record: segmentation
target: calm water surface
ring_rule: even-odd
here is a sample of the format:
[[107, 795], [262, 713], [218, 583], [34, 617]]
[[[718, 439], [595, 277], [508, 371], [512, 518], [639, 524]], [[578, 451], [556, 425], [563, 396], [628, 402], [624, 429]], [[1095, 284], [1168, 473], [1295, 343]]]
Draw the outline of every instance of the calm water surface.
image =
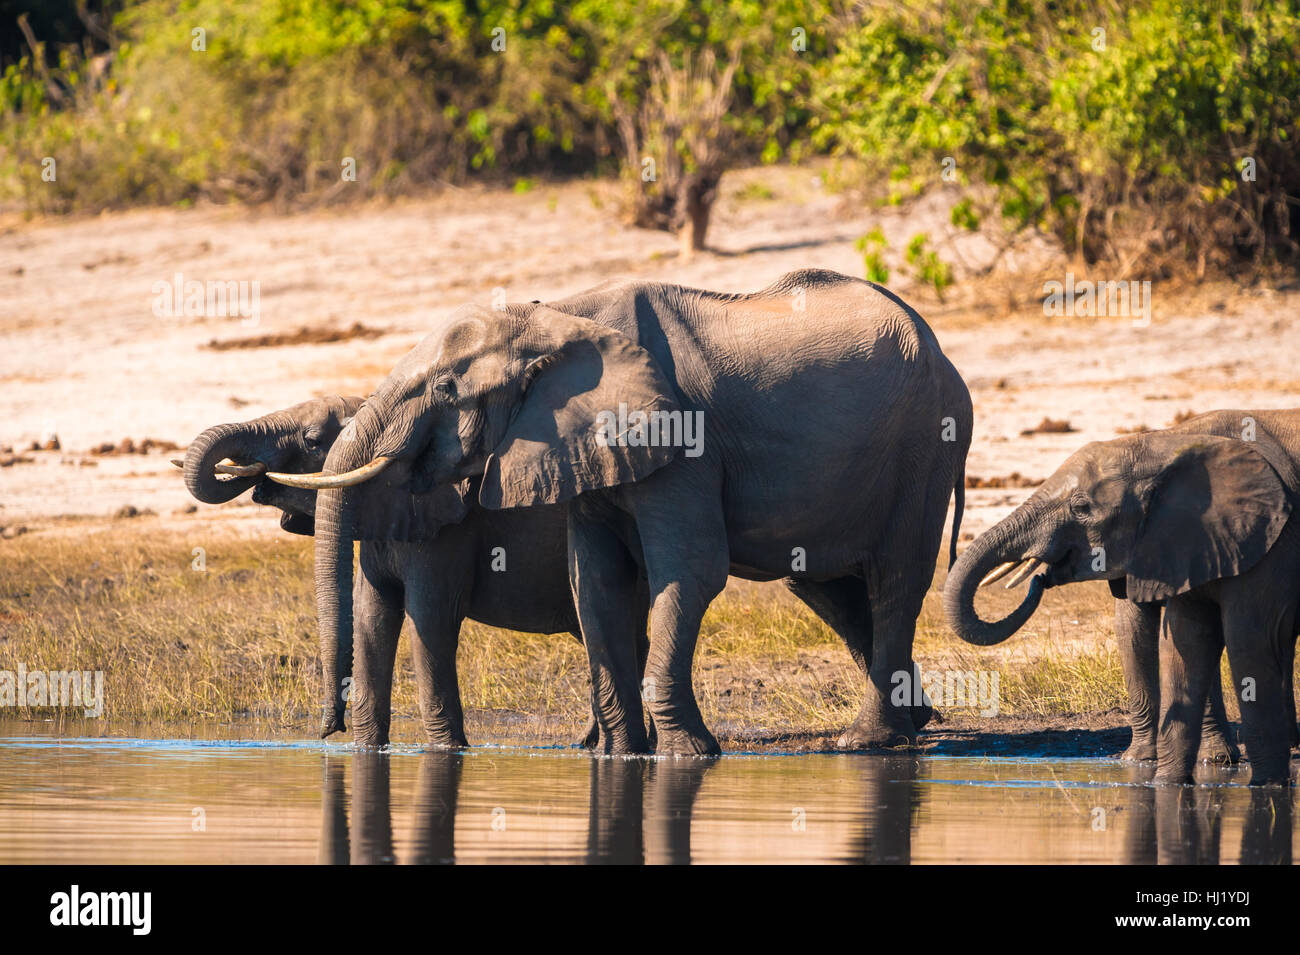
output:
[[428, 753], [402, 746], [387, 754], [356, 753], [346, 744], [0, 736], [0, 863], [408, 863], [573, 862], [665, 863], [774, 862], [942, 863], [946, 862], [1291, 863], [1295, 829], [1294, 792], [1249, 790], [1242, 774], [1223, 770], [1206, 786], [1168, 788], [1149, 785], [1152, 769], [1103, 760], [944, 758], [835, 755], [731, 755], [718, 760], [594, 758], [568, 750], [478, 747], [459, 753]]

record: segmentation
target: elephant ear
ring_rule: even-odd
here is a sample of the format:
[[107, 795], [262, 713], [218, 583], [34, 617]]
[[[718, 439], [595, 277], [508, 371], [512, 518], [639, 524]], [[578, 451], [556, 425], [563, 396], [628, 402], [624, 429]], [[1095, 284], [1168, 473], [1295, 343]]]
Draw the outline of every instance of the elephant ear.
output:
[[1264, 556], [1276, 540], [1289, 516], [1292, 504], [1276, 471], [1251, 443], [1231, 438], [1199, 437], [1189, 442], [1184, 438], [1159, 452], [1168, 454], [1169, 461], [1150, 489], [1127, 575], [1127, 598], [1140, 602], [1158, 601], [1185, 592], [1206, 582], [1246, 572]]
[[638, 481], [676, 458], [681, 441], [663, 441], [663, 431], [647, 425], [675, 412], [678, 437], [682, 420], [673, 390], [650, 353], [621, 332], [589, 320], [540, 306], [530, 315], [529, 354], [519, 370], [524, 385], [512, 421], [487, 462], [479, 493], [480, 504], [494, 509], [564, 502], [586, 491]]
[[405, 464], [395, 464], [385, 472], [367, 482], [358, 502], [352, 530], [356, 540], [421, 542], [432, 540], [442, 527], [458, 523], [466, 517], [472, 498], [469, 481], [434, 486], [428, 493], [412, 494], [409, 488], [409, 473]]

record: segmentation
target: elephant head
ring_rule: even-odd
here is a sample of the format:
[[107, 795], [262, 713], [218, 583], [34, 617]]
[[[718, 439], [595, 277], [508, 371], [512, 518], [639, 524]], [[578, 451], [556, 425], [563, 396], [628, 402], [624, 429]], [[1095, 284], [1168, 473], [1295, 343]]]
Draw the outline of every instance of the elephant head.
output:
[[281, 509], [281, 527], [293, 533], [312, 535], [315, 492], [291, 487], [266, 479], [267, 472], [317, 472], [323, 465], [335, 439], [364, 402], [364, 398], [330, 396], [311, 400], [249, 421], [219, 425], [206, 430], [190, 443], [182, 465], [187, 488], [196, 499], [209, 504], [227, 503], [251, 487], [254, 501]]
[[[1263, 444], [1234, 438], [1167, 432], [1155, 432], [1086, 445], [1074, 454], [1015, 511], [978, 538], [952, 566], [942, 599], [949, 623], [964, 641], [981, 645], [1000, 643], [1021, 627], [1035, 611], [1044, 588], [1076, 581], [1107, 579], [1116, 593], [1140, 602], [1160, 601], [1213, 580], [1245, 572], [1263, 557], [1279, 536], [1291, 509], [1288, 493]], [[1000, 621], [984, 621], [973, 606], [976, 589], [1012, 573], [1008, 588], [1030, 577], [1029, 593], [1017, 609]]]
[[458, 520], [468, 504], [465, 498], [476, 481], [478, 503], [490, 509], [563, 502], [585, 491], [636, 481], [669, 462], [679, 449], [639, 440], [641, 432], [610, 434], [609, 417], [622, 407], [647, 414], [676, 411], [673, 393], [650, 354], [618, 331], [544, 306], [531, 305], [498, 311], [474, 307], [460, 308], [404, 358], [358, 412], [329, 453], [323, 473], [307, 476], [272, 474], [270, 478], [317, 490], [315, 578], [325, 684], [332, 696], [324, 703], [321, 736], [344, 729], [338, 652], [352, 643], [352, 541], [401, 535], [400, 516], [383, 503], [405, 495], [446, 494], [449, 488], [460, 488], [460, 498], [448, 497], [441, 519]]

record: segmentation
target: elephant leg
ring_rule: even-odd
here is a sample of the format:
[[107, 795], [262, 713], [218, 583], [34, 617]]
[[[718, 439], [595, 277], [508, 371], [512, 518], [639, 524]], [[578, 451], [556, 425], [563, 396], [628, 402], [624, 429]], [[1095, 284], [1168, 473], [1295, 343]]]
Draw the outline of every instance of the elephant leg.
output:
[[[468, 746], [458, 680], [456, 661], [460, 630], [465, 614], [463, 600], [472, 590], [471, 569], [467, 566], [453, 567], [441, 560], [436, 567], [422, 566], [418, 555], [407, 560], [408, 572], [406, 611], [413, 625], [412, 656], [418, 691], [421, 720], [428, 745], [436, 747], [459, 748]], [[405, 550], [418, 545], [401, 545]]]
[[915, 695], [909, 695], [901, 705], [895, 705], [893, 695], [902, 674], [909, 675], [914, 682], [918, 672], [911, 655], [916, 620], [924, 597], [924, 589], [918, 593], [892, 588], [887, 594], [872, 590], [871, 611], [873, 642], [866, 692], [858, 715], [836, 744], [842, 749], [851, 749], [913, 745], [916, 740], [916, 731], [911, 716]]
[[1254, 786], [1289, 783], [1291, 737], [1294, 730], [1292, 711], [1284, 698], [1285, 684], [1279, 658], [1288, 654], [1278, 652], [1290, 638], [1290, 632], [1280, 638], [1279, 630], [1291, 631], [1291, 620], [1274, 620], [1269, 612], [1275, 608], [1242, 599], [1224, 609], [1224, 635], [1234, 686], [1242, 717], [1242, 739], [1252, 769], [1250, 784]]
[[412, 655], [418, 690], [421, 721], [428, 745], [436, 747], [461, 748], [469, 745], [465, 734], [463, 709], [459, 689], [456, 661], [461, 621], [459, 617], [429, 614], [419, 619], [413, 614], [415, 637], [412, 641]]
[[1160, 690], [1160, 717], [1157, 782], [1183, 784], [1192, 782], [1210, 679], [1217, 678], [1213, 668], [1220, 651], [1219, 611], [1217, 607], [1205, 602], [1175, 599], [1170, 601], [1165, 611], [1159, 652]]
[[401, 586], [385, 578], [373, 563], [368, 561], [363, 549], [362, 571], [357, 577], [354, 589], [354, 680], [352, 688], [353, 738], [358, 745], [379, 747], [388, 744], [391, 718], [391, 698], [395, 656], [403, 618]]
[[1118, 597], [1115, 601], [1114, 626], [1128, 699], [1128, 711], [1132, 732], [1131, 744], [1120, 758], [1132, 761], [1155, 760], [1157, 753], [1157, 739], [1160, 703], [1159, 690], [1159, 643], [1161, 610], [1159, 604], [1142, 604]]
[[1214, 661], [1214, 670], [1209, 683], [1206, 710], [1204, 715], [1197, 762], [1221, 765], [1234, 765], [1240, 761], [1240, 753], [1226, 715], [1220, 671], [1220, 653]]
[[655, 753], [713, 757], [723, 751], [703, 720], [692, 684], [692, 667], [700, 625], [711, 601], [727, 586], [728, 559], [727, 536], [719, 503], [693, 488], [691, 494], [654, 494], [638, 500], [633, 506], [649, 588], [650, 626], [650, 649], [645, 671], [645, 697], [656, 731]]
[[617, 534], [598, 521], [583, 519], [574, 507], [569, 514], [569, 565], [571, 586], [590, 666], [593, 705], [605, 754], [649, 753], [642, 712], [635, 642], [643, 623], [635, 617], [637, 568]]
[[[593, 693], [591, 704], [592, 712], [583, 734], [573, 746], [594, 751], [599, 741], [599, 727], [596, 701]], [[639, 677], [643, 677], [649, 648], [649, 639], [644, 627], [641, 627], [636, 639], [637, 659], [637, 672]], [[653, 751], [657, 740], [653, 717], [647, 720], [647, 738], [649, 750]], [[581, 634], [573, 634], [578, 641], [582, 643]]]
[[[599, 740], [598, 706], [593, 688], [590, 698], [591, 715], [581, 737], [571, 746], [578, 748], [594, 750]], [[580, 634], [573, 634], [582, 645], [583, 641]]]
[[[638, 674], [643, 679], [648, 658], [650, 643], [648, 633], [644, 625], [639, 628], [636, 646], [637, 652]], [[647, 708], [646, 712], [647, 724], [647, 740], [649, 749], [652, 753], [657, 745], [657, 732], [653, 716]], [[643, 606], [648, 603], [648, 596], [642, 587], [641, 602]], [[640, 616], [644, 620], [646, 610], [642, 610]]]
[[[791, 578], [786, 580], [787, 588], [811, 609], [841, 637], [864, 677], [869, 679], [871, 657], [873, 651], [871, 605], [865, 581], [861, 578], [849, 576], [825, 581]], [[920, 701], [909, 706], [914, 727], [919, 729], [928, 723], [933, 714], [932, 702], [922, 694]]]

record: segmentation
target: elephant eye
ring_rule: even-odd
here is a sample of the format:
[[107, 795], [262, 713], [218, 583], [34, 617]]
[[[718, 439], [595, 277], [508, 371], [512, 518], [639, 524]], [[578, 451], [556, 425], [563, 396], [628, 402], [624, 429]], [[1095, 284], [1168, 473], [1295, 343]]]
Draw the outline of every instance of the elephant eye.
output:
[[454, 401], [457, 396], [457, 390], [455, 382], [451, 377], [444, 377], [435, 381], [433, 385], [433, 392], [442, 399], [449, 401]]
[[303, 437], [304, 443], [307, 448], [315, 450], [321, 446], [322, 440], [322, 436], [319, 431], [313, 431], [305, 432]]
[[1086, 498], [1073, 498], [1071, 501], [1071, 509], [1076, 516], [1082, 518], [1088, 518], [1091, 514], [1091, 502]]

